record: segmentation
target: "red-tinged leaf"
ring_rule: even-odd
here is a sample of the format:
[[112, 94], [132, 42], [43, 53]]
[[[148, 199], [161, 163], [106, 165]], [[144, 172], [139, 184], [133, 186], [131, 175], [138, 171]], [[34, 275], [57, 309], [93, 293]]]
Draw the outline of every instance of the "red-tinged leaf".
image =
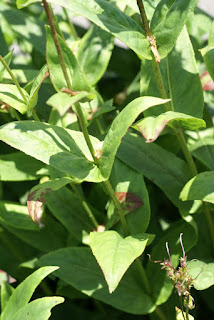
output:
[[29, 214], [32, 220], [41, 224], [42, 205], [47, 200], [43, 197], [50, 191], [56, 191], [72, 181], [72, 179], [68, 177], [64, 177], [66, 178], [61, 178], [47, 181], [41, 184], [37, 185], [33, 188], [31, 190], [28, 196], [27, 203]]
[[214, 82], [211, 77], [208, 71], [206, 70], [200, 77], [202, 85], [203, 90], [205, 91], [209, 91], [214, 90]]
[[123, 207], [123, 210], [127, 213], [129, 213], [135, 210], [139, 207], [143, 205], [143, 203], [140, 197], [137, 195], [133, 193], [121, 192], [115, 192], [115, 194], [118, 200]]

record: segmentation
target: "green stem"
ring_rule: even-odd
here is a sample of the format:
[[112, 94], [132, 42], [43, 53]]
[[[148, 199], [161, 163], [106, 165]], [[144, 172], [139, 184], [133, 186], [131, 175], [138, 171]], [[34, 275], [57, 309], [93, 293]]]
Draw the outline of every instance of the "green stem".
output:
[[6, 69], [7, 71], [10, 75], [13, 81], [16, 86], [22, 97], [24, 102], [27, 104], [27, 100], [26, 96], [25, 96], [23, 91], [21, 87], [15, 77], [12, 71], [6, 62], [0, 54], [0, 60]]
[[144, 31], [145, 29], [146, 36], [150, 36], [151, 34], [151, 33], [148, 20], [146, 14], [144, 6], [142, 0], [137, 0], [137, 4], [139, 8], [140, 13], [143, 25]]
[[120, 220], [123, 228], [124, 234], [126, 236], [130, 234], [127, 222], [126, 221], [123, 211], [119, 202], [117, 198], [109, 180], [105, 181], [104, 182], [105, 186], [116, 208], [119, 215]]
[[41, 122], [38, 116], [35, 111], [36, 110], [32, 110], [32, 115], [35, 121]]
[[208, 207], [206, 203], [204, 202], [203, 201], [203, 206], [205, 217], [207, 224], [210, 235], [211, 241], [212, 249], [213, 255], [214, 253], [214, 225], [213, 220]]
[[44, 7], [50, 26], [53, 38], [56, 48], [61, 66], [64, 76], [65, 80], [67, 84], [68, 88], [72, 90], [72, 85], [67, 72], [65, 63], [63, 55], [59, 42], [57, 34], [55, 27], [54, 22], [50, 8], [46, 0], [42, 0], [43, 2]]
[[21, 121], [21, 118], [18, 113], [15, 109], [11, 108], [11, 116], [13, 116], [19, 121]]
[[70, 184], [73, 190], [79, 199], [82, 205], [82, 206], [90, 219], [95, 227], [97, 230], [97, 228], [99, 225], [99, 224], [93, 214], [91, 210], [86, 201], [85, 201], [76, 187], [72, 182], [71, 184]]
[[197, 174], [198, 172], [191, 154], [187, 146], [187, 144], [183, 134], [181, 130], [180, 129], [176, 131], [178, 140], [182, 149], [184, 155], [189, 166], [192, 176], [198, 175]]
[[64, 7], [63, 10], [63, 11], [66, 17], [67, 22], [70, 28], [71, 33], [76, 41], [77, 40], [79, 39], [79, 38], [75, 28], [71, 22], [68, 15], [67, 11]]

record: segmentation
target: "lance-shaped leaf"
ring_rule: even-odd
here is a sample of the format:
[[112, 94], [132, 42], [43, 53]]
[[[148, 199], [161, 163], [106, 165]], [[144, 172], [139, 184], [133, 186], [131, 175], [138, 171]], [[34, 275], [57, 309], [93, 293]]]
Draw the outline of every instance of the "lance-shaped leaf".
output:
[[[0, 84], [0, 100], [7, 104], [18, 111], [23, 114], [26, 113], [27, 108], [22, 96], [16, 86], [11, 84]], [[29, 97], [29, 96], [27, 92], [23, 89], [22, 90], [26, 98], [27, 101]]]
[[196, 290], [204, 290], [214, 285], [214, 262], [206, 263], [202, 261], [197, 260], [193, 260], [193, 261], [188, 262], [188, 272], [194, 280], [193, 282], [193, 286], [194, 286]]
[[131, 49], [137, 53], [140, 57], [144, 57], [148, 59], [152, 58], [149, 42], [147, 40], [144, 35], [144, 31], [135, 21], [120, 10], [114, 5], [104, 0], [91, 0], [87, 1], [83, 0], [74, 0], [71, 2], [64, 0], [49, 0], [48, 2], [53, 4], [57, 4], [61, 6], [74, 12], [75, 14], [80, 15], [85, 17], [104, 30], [112, 34], [123, 42]]
[[27, 203], [28, 209], [31, 218], [35, 223], [36, 221], [40, 222], [41, 214], [41, 208], [43, 204], [46, 200], [44, 197], [47, 192], [52, 191], [56, 191], [72, 181], [72, 179], [68, 177], [63, 177], [65, 178], [54, 179], [56, 180], [47, 181], [38, 185], [34, 186], [31, 190], [28, 195]]
[[[2, 313], [4, 309], [7, 304], [8, 301], [14, 290], [14, 289], [7, 281], [3, 281], [1, 284], [1, 311]], [[8, 275], [5, 276], [8, 277]]]
[[[160, 62], [160, 67], [166, 91], [171, 99], [169, 103], [172, 111], [184, 113], [198, 118], [202, 118], [204, 106], [203, 92], [197, 67], [194, 52], [185, 26], [177, 40], [175, 46], [168, 56]], [[141, 75], [141, 96], [150, 95], [159, 97], [160, 95], [156, 82], [155, 75], [151, 63], [146, 60], [142, 60]], [[145, 112], [145, 116], [156, 116], [166, 111], [162, 106], [150, 109]]]
[[46, 65], [45, 65], [40, 71], [38, 75], [37, 76], [34, 81], [31, 89], [29, 98], [27, 103], [27, 107], [28, 111], [30, 111], [36, 106], [38, 99], [38, 92], [43, 82], [49, 75], [48, 69]]
[[111, 294], [110, 294], [102, 272], [90, 249], [85, 247], [72, 247], [68, 248], [64, 248], [50, 253], [43, 256], [37, 261], [40, 266], [51, 265], [57, 265], [61, 268], [53, 274], [58, 277], [78, 290], [79, 290], [87, 295], [104, 302], [118, 309], [129, 313], [142, 315], [143, 314], [151, 313], [155, 308], [152, 298], [146, 293], [144, 287], [140, 281], [136, 281], [136, 269], [131, 266], [122, 279], [117, 289]]
[[[28, 121], [19, 122], [17, 121], [5, 125], [0, 128], [0, 140], [2, 140], [6, 143], [43, 162], [50, 165], [59, 170], [69, 175], [74, 179], [79, 182], [84, 180], [88, 181], [101, 182], [103, 179], [98, 168], [94, 165], [93, 160], [82, 133], [43, 123]], [[90, 138], [95, 149], [97, 144], [99, 143], [99, 140], [91, 136]]]
[[192, 130], [196, 130], [203, 127], [206, 127], [206, 124], [204, 120], [192, 117], [186, 114], [170, 111], [168, 111], [156, 117], [147, 117], [143, 119], [136, 123], [133, 127], [138, 130], [139, 130], [146, 140], [147, 143], [155, 141], [164, 129], [166, 125], [174, 129]]
[[44, 164], [42, 162], [38, 161], [31, 157], [30, 157], [23, 153], [19, 152], [14, 152], [16, 153], [12, 153], [0, 156], [0, 180], [3, 181], [24, 181], [35, 180], [39, 179], [42, 175], [47, 174], [48, 170], [44, 168]]
[[27, 320], [29, 319], [34, 320], [38, 320], [38, 314], [40, 320], [46, 320], [50, 318], [51, 314], [51, 309], [55, 306], [59, 304], [64, 302], [64, 298], [62, 297], [55, 296], [53, 297], [46, 297], [38, 299], [35, 300], [31, 302], [26, 306], [22, 308], [15, 314], [9, 319], [12, 320]]
[[1, 4], [0, 19], [6, 20], [8, 24], [14, 33], [19, 37], [29, 42], [40, 55], [41, 53], [44, 58], [45, 52], [45, 40], [44, 23], [39, 18], [35, 18], [34, 16], [22, 11], [18, 10], [12, 6], [4, 4], [1, 0]]
[[205, 63], [208, 71], [213, 80], [214, 80], [214, 23], [212, 23], [212, 24], [209, 35], [208, 44], [206, 47], [200, 50]]
[[8, 302], [1, 315], [1, 320], [5, 320], [10, 319], [22, 308], [26, 306], [34, 292], [36, 288], [43, 279], [52, 272], [58, 269], [58, 267], [52, 267], [54, 266], [50, 267], [44, 267], [39, 269], [29, 276], [15, 289], [13, 293], [10, 297]]
[[98, 82], [103, 75], [108, 65], [112, 52], [114, 46], [113, 43], [113, 39], [112, 35], [96, 26], [92, 25], [91, 27], [81, 40], [78, 49], [77, 54], [77, 58], [80, 65], [84, 73], [88, 79], [91, 84], [94, 85]]
[[100, 170], [103, 176], [107, 179], [109, 177], [117, 150], [120, 144], [123, 137], [126, 133], [128, 129], [139, 115], [144, 111], [153, 106], [164, 104], [170, 100], [164, 100], [159, 98], [149, 97], [141, 97], [134, 100], [126, 106], [114, 120], [105, 138], [102, 150], [100, 161]]
[[157, 6], [153, 15], [151, 23], [151, 32], [155, 35], [160, 56], [162, 59], [165, 58], [174, 46], [176, 41], [182, 30], [189, 15], [195, 8], [199, 0], [188, 0], [190, 1], [182, 0], [161, 0]]
[[[13, 55], [13, 51], [10, 51], [4, 58], [5, 61], [9, 66], [12, 59]], [[1, 83], [4, 78], [4, 74], [6, 70], [3, 64], [0, 62], [0, 81]]]
[[[73, 53], [64, 41], [59, 35], [58, 37], [59, 43], [61, 48], [65, 63], [68, 76], [70, 81], [72, 85], [72, 90], [77, 91], [85, 91], [90, 92], [92, 89], [87, 79], [83, 73], [77, 60]], [[46, 26], [46, 38], [47, 40], [46, 57], [51, 80], [57, 92], [62, 90], [61, 89], [68, 87], [67, 83], [65, 79], [63, 71], [58, 59], [58, 55], [52, 35], [50, 28]]]
[[145, 143], [145, 140], [137, 135], [133, 134], [127, 134], [123, 140], [117, 154], [117, 157], [131, 167], [145, 176], [158, 186], [177, 207], [183, 211], [188, 212], [192, 203], [184, 203], [179, 199], [179, 195], [182, 189], [186, 182], [190, 179], [190, 175], [189, 170], [187, 164], [183, 160], [179, 158], [174, 154], [153, 143], [149, 144]]
[[197, 175], [193, 178], [186, 184], [181, 192], [180, 196], [181, 200], [185, 201], [186, 200], [202, 200], [206, 202], [214, 203], [214, 171], [209, 171], [211, 172], [203, 172]]
[[107, 283], [109, 288], [109, 292], [112, 293], [117, 287], [122, 277], [134, 260], [142, 254], [146, 246], [146, 244], [149, 238], [147, 234], [141, 234], [130, 236], [123, 238], [115, 231], [106, 231], [102, 232], [96, 232], [90, 234], [90, 246], [94, 255], [104, 274]]
[[[123, 213], [126, 214], [126, 220], [131, 234], [144, 233], [149, 225], [150, 217], [150, 207], [148, 193], [144, 179], [143, 175], [129, 166], [127, 165], [116, 157], [115, 160], [110, 178], [111, 185], [115, 191], [115, 194], [123, 209]], [[111, 228], [113, 225], [119, 221], [119, 216], [117, 211], [114, 205], [111, 201], [107, 211], [108, 220], [106, 226], [107, 229]], [[116, 228], [121, 228], [121, 224], [119, 227], [118, 223]]]
[[63, 116], [68, 110], [72, 105], [86, 97], [90, 95], [88, 92], [84, 91], [82, 91], [73, 96], [68, 95], [68, 94], [61, 92], [59, 92], [55, 94], [48, 99], [46, 103], [51, 106], [58, 111], [60, 116]]

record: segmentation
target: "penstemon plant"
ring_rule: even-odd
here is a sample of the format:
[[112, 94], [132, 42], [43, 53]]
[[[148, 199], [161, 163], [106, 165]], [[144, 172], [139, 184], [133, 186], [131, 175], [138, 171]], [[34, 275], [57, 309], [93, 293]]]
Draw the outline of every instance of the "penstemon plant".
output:
[[[197, 0], [23, 0], [11, 1], [3, 0], [0, 5], [0, 88], [1, 120], [0, 135], [1, 145], [0, 168], [1, 185], [0, 194], [0, 267], [2, 271], [1, 290], [1, 320], [14, 319], [66, 319], [86, 317], [92, 319], [122, 319], [211, 319], [213, 310], [214, 258], [214, 129], [213, 125], [214, 105], [214, 25], [210, 16], [197, 8]], [[87, 30], [71, 23], [71, 15], [83, 16], [91, 22]], [[165, 258], [166, 242], [169, 261]], [[7, 283], [12, 276], [15, 284]], [[162, 269], [153, 263], [160, 262]], [[15, 43], [17, 50], [11, 50]], [[32, 294], [35, 299], [29, 303]], [[118, 45], [114, 38], [121, 40]]]

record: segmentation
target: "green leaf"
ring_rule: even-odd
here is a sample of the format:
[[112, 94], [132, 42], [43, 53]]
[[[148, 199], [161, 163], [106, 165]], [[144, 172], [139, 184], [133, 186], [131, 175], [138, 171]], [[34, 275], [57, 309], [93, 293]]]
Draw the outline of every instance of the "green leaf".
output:
[[72, 179], [68, 177], [63, 177], [65, 178], [60, 178], [52, 180], [47, 181], [43, 183], [37, 185], [33, 187], [30, 191], [28, 195], [27, 203], [29, 214], [31, 218], [34, 222], [40, 222], [41, 212], [41, 208], [46, 199], [44, 198], [45, 194], [51, 191], [55, 191], [58, 190], [64, 186], [69, 183], [71, 183]]
[[[170, 100], [171, 111], [184, 113], [198, 118], [202, 118], [204, 106], [203, 93], [199, 76], [192, 45], [187, 32], [186, 28], [185, 26], [177, 40], [175, 46], [169, 55], [165, 59], [161, 61], [160, 66], [161, 71], [166, 91], [169, 95]], [[141, 75], [141, 95], [150, 95], [159, 97], [160, 95], [157, 85], [152, 65], [149, 61], [142, 60]], [[145, 116], [156, 116], [166, 111], [162, 106], [150, 109], [145, 112]]]
[[198, 133], [187, 132], [188, 136], [189, 136], [188, 141], [188, 145], [189, 149], [194, 156], [195, 158], [199, 160], [211, 170], [214, 171], [214, 141], [213, 137], [214, 133], [214, 128], [207, 128], [209, 129], [199, 131]]
[[145, 37], [143, 29], [131, 18], [125, 14], [120, 10], [112, 4], [106, 1], [102, 0], [90, 0], [86, 2], [85, 0], [73, 0], [72, 3], [65, 0], [49, 0], [48, 2], [53, 4], [57, 4], [61, 6], [74, 12], [75, 14], [80, 15], [85, 17], [104, 30], [110, 33], [119, 39], [126, 44], [130, 48], [137, 53], [140, 57], [144, 57], [150, 60], [152, 57], [149, 43]]
[[4, 281], [3, 282], [1, 285], [1, 311], [2, 313], [4, 309], [7, 304], [10, 297], [14, 291], [14, 289], [8, 282]]
[[88, 31], [81, 40], [79, 46], [77, 53], [77, 59], [84, 73], [88, 79], [91, 84], [94, 85], [98, 82], [103, 75], [107, 68], [112, 52], [114, 46], [113, 39], [112, 35], [96, 26], [92, 25]]
[[49, 75], [48, 69], [46, 65], [40, 70], [40, 72], [39, 73], [33, 82], [32, 87], [30, 93], [30, 95], [27, 104], [27, 110], [30, 111], [36, 106], [38, 99], [38, 92], [43, 82]]
[[32, 222], [33, 221], [29, 218], [29, 214], [26, 206], [19, 205], [14, 203], [10, 203], [1, 201], [0, 204], [0, 223], [3, 223], [9, 226], [24, 230], [39, 231], [39, 226]]
[[214, 171], [209, 171], [211, 172], [204, 172], [200, 173], [193, 178], [186, 184], [181, 192], [180, 197], [180, 199], [184, 201], [189, 200], [202, 200], [206, 202], [209, 202], [214, 204], [214, 182], [213, 184], [214, 178]]
[[[12, 59], [13, 55], [13, 51], [11, 51], [4, 57], [3, 57], [5, 61], [9, 66]], [[1, 83], [4, 78], [4, 75], [6, 70], [3, 64], [0, 62], [0, 81]]]
[[3, 181], [23, 181], [36, 180], [40, 178], [43, 174], [47, 174], [47, 170], [44, 168], [44, 164], [20, 152], [14, 152], [16, 153], [12, 153], [5, 155], [1, 155], [0, 158], [0, 180]]
[[[26, 113], [27, 108], [22, 96], [16, 86], [11, 84], [0, 84], [0, 100], [7, 104], [18, 111], [23, 114]], [[29, 97], [29, 96], [27, 92], [22, 88], [22, 90], [27, 100]]]
[[40, 320], [46, 320], [50, 318], [51, 314], [50, 310], [55, 306], [59, 304], [64, 302], [64, 298], [55, 296], [53, 297], [46, 297], [34, 300], [27, 305], [22, 308], [9, 319], [12, 320], [29, 320], [27, 319], [34, 320], [38, 320], [38, 314]]
[[34, 3], [39, 2], [41, 2], [41, 0], [16, 0], [16, 4], [18, 9], [22, 9], [22, 8]]
[[207, 263], [198, 260], [194, 260], [189, 262], [188, 263], [188, 274], [194, 279], [193, 284], [194, 288], [197, 290], [204, 290], [214, 285], [214, 264], [213, 262]]
[[32, 221], [29, 215], [27, 206], [23, 206], [15, 203], [0, 202], [0, 223], [4, 228], [10, 232], [10, 238], [12, 237], [11, 233], [15, 235], [15, 236], [31, 246], [31, 252], [33, 247], [39, 249], [40, 251], [47, 252], [58, 249], [66, 245], [66, 237], [67, 235], [65, 229], [53, 218], [45, 214], [42, 215], [42, 226], [39, 226]]
[[214, 80], [214, 66], [213, 68], [214, 62], [214, 23], [212, 23], [209, 35], [209, 40], [208, 45], [204, 48], [200, 50], [205, 63], [208, 71], [213, 80]]
[[183, 233], [183, 242], [186, 254], [197, 242], [197, 236], [193, 227], [189, 224], [181, 220], [171, 225], [164, 233], [163, 231], [160, 237], [156, 237], [156, 243], [152, 249], [151, 253], [150, 253], [152, 261], [147, 263], [147, 276], [153, 289], [153, 296], [156, 302], [156, 305], [159, 305], [167, 301], [172, 291], [173, 286], [166, 271], [162, 270], [160, 265], [153, 262], [159, 260], [164, 261], [164, 258], [169, 259], [166, 249], [166, 242], [168, 242], [172, 263], [175, 268], [179, 262], [179, 257], [182, 257], [183, 255], [179, 239], [181, 233]]
[[[115, 193], [126, 215], [126, 220], [130, 230], [131, 234], [136, 234], [145, 232], [149, 224], [150, 220], [150, 207], [148, 193], [147, 189], [145, 184], [143, 175], [121, 161], [116, 157], [113, 167], [110, 179], [111, 184], [115, 191]], [[109, 220], [107, 221], [106, 228], [110, 228], [113, 224], [120, 220], [117, 212], [112, 202], [108, 208], [107, 214]]]
[[109, 178], [116, 153], [119, 146], [123, 137], [126, 133], [128, 129], [139, 115], [144, 111], [150, 107], [166, 103], [169, 100], [164, 100], [159, 98], [149, 97], [141, 97], [134, 100], [125, 107], [113, 121], [109, 130], [105, 138], [102, 150], [100, 161], [100, 170], [103, 176], [107, 179]]
[[[184, 319], [183, 316], [183, 311], [176, 307], [176, 320], [183, 320]], [[192, 315], [188, 314], [188, 319], [190, 320], [194, 320], [194, 317]]]
[[5, 19], [9, 25], [12, 31], [20, 38], [26, 40], [31, 43], [36, 51], [40, 53], [44, 58], [45, 52], [45, 42], [44, 23], [43, 23], [38, 19], [37, 19], [31, 15], [22, 11], [17, 10], [17, 9], [2, 3], [1, 2], [1, 6], [0, 19]]
[[95, 232], [90, 234], [90, 246], [94, 255], [104, 274], [107, 283], [109, 288], [109, 292], [112, 293], [117, 287], [121, 279], [129, 267], [134, 261], [138, 257], [142, 254], [146, 246], [146, 244], [149, 238], [147, 234], [142, 234], [134, 235], [123, 238], [115, 231], [106, 231], [102, 232]]
[[176, 41], [182, 30], [190, 13], [193, 11], [197, 4], [199, 0], [188, 0], [190, 1], [182, 0], [161, 0], [157, 6], [153, 15], [151, 23], [151, 32], [156, 38], [158, 50], [160, 55], [161, 59], [165, 58], [167, 56], [174, 46]]
[[20, 309], [26, 306], [30, 299], [36, 288], [43, 279], [52, 272], [58, 269], [58, 267], [43, 267], [36, 271], [25, 279], [14, 291], [1, 315], [1, 320], [13, 319], [12, 318], [16, 313], [16, 312], [20, 311]]
[[[101, 270], [92, 254], [91, 250], [89, 248], [81, 247], [72, 247], [70, 248], [64, 248], [48, 254], [41, 257], [38, 262], [40, 266], [50, 264], [59, 266], [61, 268], [53, 274], [57, 276], [78, 290], [94, 298], [102, 301], [120, 310], [134, 314], [146, 314], [152, 312], [155, 308], [155, 306], [151, 299], [144, 291], [142, 284], [134, 278], [132, 266], [124, 276], [115, 292], [110, 295], [108, 288]], [[136, 271], [134, 268], [134, 275]]]
[[71, 235], [77, 240], [82, 242], [83, 233], [88, 233], [93, 230], [94, 226], [93, 226], [91, 221], [82, 206], [81, 202], [73, 192], [67, 188], [63, 188], [57, 191], [51, 192], [47, 195], [47, 201], [46, 203], [50, 211], [52, 212], [56, 219], [58, 219]]
[[146, 140], [147, 144], [149, 142], [154, 142], [158, 137], [164, 129], [166, 125], [174, 129], [181, 128], [184, 130], [196, 130], [202, 127], [206, 127], [206, 124], [204, 120], [192, 117], [186, 114], [170, 111], [168, 111], [156, 117], [147, 117], [143, 119], [136, 123], [133, 127], [139, 131], [140, 131]]
[[65, 93], [61, 92], [59, 92], [55, 94], [48, 99], [46, 103], [51, 106], [58, 111], [60, 116], [62, 117], [68, 110], [71, 106], [77, 102], [78, 102], [89, 95], [91, 94], [87, 93], [89, 92], [83, 91], [73, 96], [71, 96]]
[[[58, 37], [59, 43], [61, 48], [65, 63], [68, 76], [72, 85], [72, 90], [77, 91], [85, 91], [90, 92], [92, 89], [87, 79], [83, 73], [77, 60], [73, 53], [64, 41], [59, 35]], [[47, 38], [46, 58], [51, 80], [57, 92], [62, 90], [61, 89], [69, 87], [68, 86], [64, 76], [60, 63], [58, 55], [52, 35], [50, 28], [46, 26], [46, 40]]]
[[149, 179], [158, 186], [177, 207], [181, 210], [185, 212], [189, 212], [191, 204], [183, 202], [179, 200], [179, 195], [183, 187], [190, 177], [189, 169], [186, 163], [182, 159], [178, 158], [175, 154], [171, 153], [159, 146], [154, 143], [148, 145], [143, 138], [138, 136], [134, 134], [130, 134], [125, 136], [119, 149], [117, 155], [118, 158], [137, 171], [141, 173]]
[[[0, 139], [12, 146], [41, 161], [52, 166], [57, 169], [69, 175], [77, 181], [80, 182], [84, 180], [87, 181], [101, 182], [103, 179], [98, 168], [93, 164], [93, 160], [82, 133], [42, 123], [31, 121], [26, 121], [20, 122], [16, 121], [5, 125], [0, 128]], [[95, 147], [99, 140], [91, 136], [91, 140]]]

